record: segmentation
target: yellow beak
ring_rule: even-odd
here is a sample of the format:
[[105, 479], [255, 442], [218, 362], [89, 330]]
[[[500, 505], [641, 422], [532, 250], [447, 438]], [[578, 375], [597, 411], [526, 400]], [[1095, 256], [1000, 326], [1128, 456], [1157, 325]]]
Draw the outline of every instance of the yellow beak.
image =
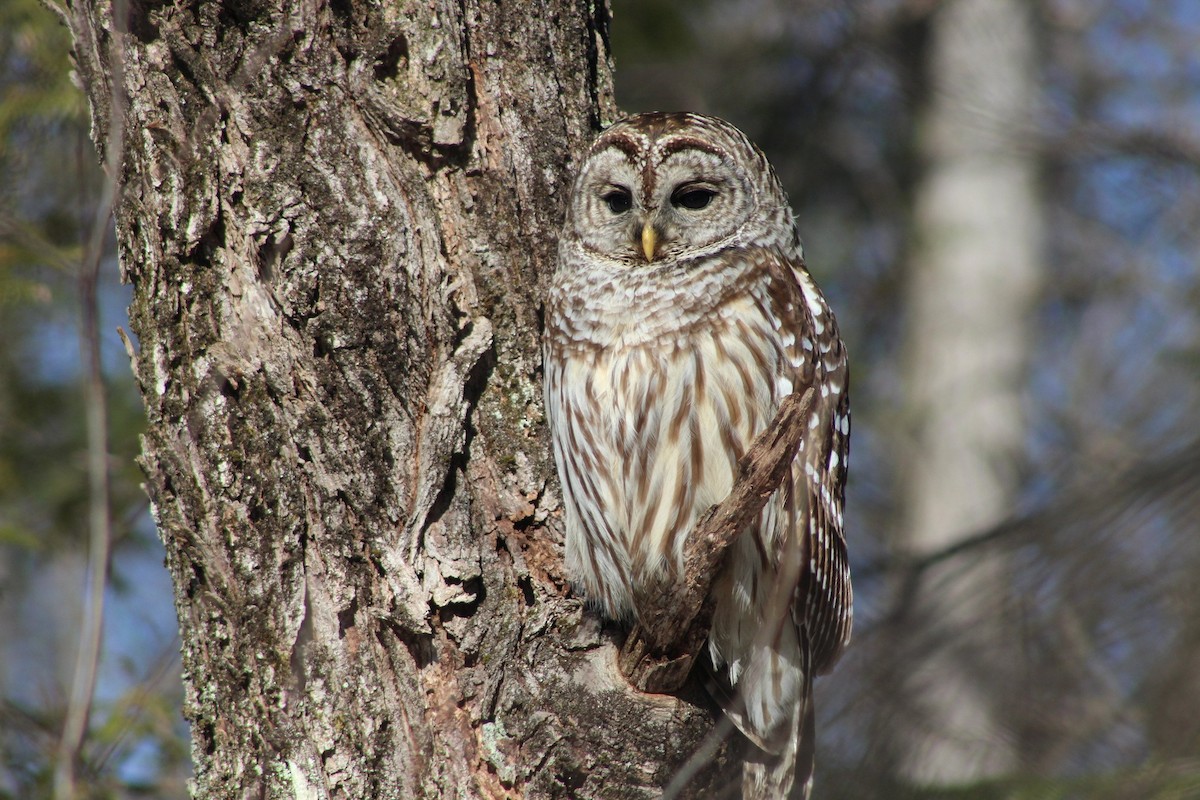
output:
[[648, 262], [653, 261], [658, 237], [656, 232], [650, 223], [645, 223], [641, 232], [641, 240], [642, 248]]

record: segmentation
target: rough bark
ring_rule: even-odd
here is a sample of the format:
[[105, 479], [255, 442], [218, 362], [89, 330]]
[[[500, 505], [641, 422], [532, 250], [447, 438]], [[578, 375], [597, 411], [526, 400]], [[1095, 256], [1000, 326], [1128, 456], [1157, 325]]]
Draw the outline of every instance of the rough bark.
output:
[[[1030, 315], [1041, 269], [1037, 161], [1031, 134], [1036, 95], [1035, 50], [1028, 8], [1018, 0], [956, 0], [941, 5], [932, 16], [928, 101], [920, 120], [923, 169], [915, 197], [913, 250], [909, 268], [906, 399], [916, 427], [906, 479], [902, 549], [918, 558], [944, 550], [1011, 515], [1025, 430], [1021, 406], [1024, 369], [1033, 339]], [[931, 652], [914, 654], [907, 684], [916, 712], [897, 721], [896, 738], [904, 772], [921, 783], [957, 783], [1006, 772], [1015, 767], [1015, 747], [1003, 724], [1004, 677], [995, 672], [1010, 660], [1016, 643], [994, 611], [1010, 585], [999, 550], [973, 566], [945, 565], [927, 570], [913, 595], [914, 622]]]
[[[128, 6], [74, 2], [66, 11], [101, 150], [124, 129], [117, 225], [123, 275], [134, 285], [132, 361], [149, 415], [142, 460], [176, 593], [198, 798], [647, 797], [655, 795], [714, 728], [714, 711], [694, 685], [674, 697], [635, 692], [616, 671], [613, 639], [568, 591], [561, 568], [561, 528], [540, 403], [540, 296], [551, 267], [570, 166], [600, 123], [614, 117], [604, 5], [577, 0], [498, 4], [483, 1], [282, 3], [265, 0], [170, 5], [136, 0]], [[728, 760], [723, 746], [704, 765], [688, 791], [711, 796]]]

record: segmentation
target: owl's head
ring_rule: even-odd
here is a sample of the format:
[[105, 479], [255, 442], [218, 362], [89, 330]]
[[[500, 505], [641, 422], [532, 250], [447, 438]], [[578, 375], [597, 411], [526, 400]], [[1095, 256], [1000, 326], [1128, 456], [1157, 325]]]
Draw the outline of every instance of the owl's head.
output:
[[586, 156], [573, 188], [564, 231], [591, 255], [633, 267], [666, 263], [712, 254], [730, 246], [751, 245], [771, 246], [794, 240], [790, 212], [782, 187], [762, 152], [739, 130], [723, 120], [698, 114], [657, 112], [636, 115], [619, 121], [600, 134]]

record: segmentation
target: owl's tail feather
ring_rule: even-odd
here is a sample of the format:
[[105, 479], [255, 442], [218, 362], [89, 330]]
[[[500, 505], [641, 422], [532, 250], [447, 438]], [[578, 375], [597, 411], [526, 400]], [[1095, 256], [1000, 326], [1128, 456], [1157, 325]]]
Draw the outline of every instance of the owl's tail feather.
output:
[[[735, 681], [729, 680], [724, 670], [713, 668], [709, 675], [709, 691], [722, 707], [726, 716], [753, 745], [745, 759], [742, 786], [743, 800], [807, 800], [811, 792], [815, 749], [815, 720], [812, 685], [813, 677], [812, 649], [804, 626], [794, 624], [792, 614], [781, 614], [775, 626], [764, 625], [757, 631], [752, 645], [739, 653], [741, 669], [728, 671], [737, 676]], [[719, 663], [719, 650], [710, 649], [713, 664]]]
[[760, 749], [746, 759], [743, 769], [742, 794], [743, 800], [808, 800], [812, 789], [815, 751], [815, 719], [812, 698], [811, 683], [808, 683], [802, 698], [795, 708], [786, 735], [777, 754]]

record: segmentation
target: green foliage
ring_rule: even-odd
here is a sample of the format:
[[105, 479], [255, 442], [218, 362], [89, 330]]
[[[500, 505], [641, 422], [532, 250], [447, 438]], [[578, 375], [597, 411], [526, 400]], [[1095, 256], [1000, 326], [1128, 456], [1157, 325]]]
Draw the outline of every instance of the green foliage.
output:
[[695, 16], [695, 3], [691, 3], [692, 9], [686, 9], [681, 4], [667, 0], [616, 0], [612, 5], [613, 19], [619, 21], [619, 36], [613, 38], [613, 55], [618, 69], [627, 58], [630, 63], [679, 60], [688, 54], [695, 46], [696, 40], [689, 27], [689, 19]]
[[7, 0], [0, 8], [0, 86], [4, 88], [0, 102], [0, 155], [6, 155], [13, 144], [13, 134], [49, 122], [76, 123], [86, 118], [86, 106], [82, 94], [72, 85], [66, 56], [71, 44], [69, 34], [38, 0]]
[[0, 6], [0, 185], [5, 189], [0, 194], [0, 308], [45, 295], [51, 288], [38, 280], [37, 269], [51, 266], [59, 269], [78, 262], [82, 225], [100, 179], [95, 153], [87, 138], [87, 109], [81, 92], [71, 82], [68, 55], [71, 43], [67, 30], [38, 0], [6, 0]]
[[[31, 550], [43, 550], [79, 536], [67, 521], [81, 519], [85, 491], [77, 455], [82, 446], [82, 418], [77, 389], [67, 374], [55, 380], [38, 380], [50, 354], [40, 349], [35, 336], [45, 333], [47, 323], [67, 324], [74, 314], [70, 273], [80, 256], [81, 217], [88, 204], [78, 188], [99, 182], [96, 175], [80, 175], [84, 168], [96, 173], [93, 159], [85, 164], [62, 156], [87, 142], [82, 94], [68, 80], [70, 38], [61, 24], [35, 0], [10, 0], [0, 6], [0, 183], [11, 190], [0, 194], [0, 331], [5, 345], [0, 354], [0, 516], [1, 539], [8, 544], [24, 543]], [[61, 350], [76, 344], [59, 341], [51, 345]]]

